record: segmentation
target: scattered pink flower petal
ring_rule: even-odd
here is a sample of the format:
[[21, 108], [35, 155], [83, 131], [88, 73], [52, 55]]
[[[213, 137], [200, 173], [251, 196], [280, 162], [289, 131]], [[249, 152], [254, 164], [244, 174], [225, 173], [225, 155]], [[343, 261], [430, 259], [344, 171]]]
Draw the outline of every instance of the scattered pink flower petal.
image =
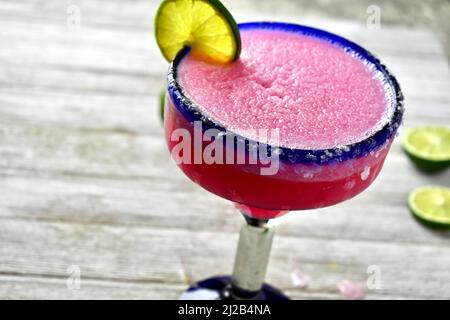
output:
[[309, 283], [309, 281], [308, 277], [303, 274], [298, 270], [297, 270], [291, 273], [291, 279], [294, 286], [302, 289], [307, 287]]
[[178, 273], [179, 273], [180, 278], [183, 283], [187, 285], [191, 285], [193, 282], [192, 278], [188, 272], [185, 269], [181, 268], [180, 268]]
[[348, 280], [345, 280], [339, 284], [338, 287], [341, 293], [345, 299], [352, 300], [360, 300], [364, 298], [364, 291], [361, 287], [356, 284], [355, 284]]
[[188, 270], [184, 259], [180, 255], [180, 267], [178, 271], [178, 273], [182, 282], [187, 285], [191, 285], [193, 282], [193, 280]]

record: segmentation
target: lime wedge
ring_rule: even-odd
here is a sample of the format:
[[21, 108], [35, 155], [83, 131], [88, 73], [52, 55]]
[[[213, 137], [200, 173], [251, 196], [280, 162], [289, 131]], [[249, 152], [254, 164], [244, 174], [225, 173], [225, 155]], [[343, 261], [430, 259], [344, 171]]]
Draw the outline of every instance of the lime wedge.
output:
[[233, 61], [239, 58], [241, 47], [241, 40], [238, 27], [234, 19], [227, 9], [223, 6], [219, 0], [164, 0], [161, 4], [157, 12], [155, 19], [155, 34], [157, 42], [164, 56], [169, 62], [173, 60], [177, 53], [186, 46], [191, 47], [191, 54], [212, 63], [225, 64]]
[[408, 203], [412, 214], [422, 222], [429, 226], [443, 228], [450, 228], [450, 189], [442, 187], [423, 187], [413, 191], [409, 196]]
[[166, 91], [164, 90], [162, 90], [159, 95], [159, 107], [160, 117], [163, 122], [164, 120], [164, 115], [165, 99]]
[[403, 137], [403, 148], [413, 161], [420, 167], [427, 170], [442, 169], [450, 165], [450, 127], [427, 126], [425, 127], [418, 127], [407, 130]]

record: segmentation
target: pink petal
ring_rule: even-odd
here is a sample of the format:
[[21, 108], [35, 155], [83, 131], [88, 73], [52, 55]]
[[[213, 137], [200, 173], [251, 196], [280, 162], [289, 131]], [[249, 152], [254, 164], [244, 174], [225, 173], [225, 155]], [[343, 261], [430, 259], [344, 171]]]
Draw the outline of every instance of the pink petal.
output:
[[180, 279], [184, 284], [188, 285], [190, 285], [194, 282], [193, 281], [191, 276], [184, 267], [181, 267], [178, 271], [179, 277], [180, 275]]
[[180, 256], [180, 266], [178, 270], [178, 274], [182, 282], [187, 285], [191, 285], [193, 282], [193, 280], [191, 275], [189, 272], [184, 258]]
[[364, 290], [359, 286], [355, 284], [348, 280], [345, 280], [339, 284], [338, 287], [341, 293], [345, 299], [352, 300], [360, 300], [364, 298]]
[[297, 270], [291, 273], [291, 279], [294, 286], [300, 288], [305, 288], [308, 286], [309, 282], [309, 281], [308, 277], [303, 274], [298, 270]]

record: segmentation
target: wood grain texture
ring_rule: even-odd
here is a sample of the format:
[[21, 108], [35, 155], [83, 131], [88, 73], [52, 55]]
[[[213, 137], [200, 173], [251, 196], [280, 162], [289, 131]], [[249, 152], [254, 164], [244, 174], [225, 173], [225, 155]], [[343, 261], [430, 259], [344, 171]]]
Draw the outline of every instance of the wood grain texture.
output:
[[[157, 1], [46, 1], [18, 0], [0, 2], [0, 298], [132, 299], [174, 299], [187, 286], [186, 282], [199, 280], [212, 275], [230, 273], [241, 219], [229, 203], [204, 191], [186, 179], [169, 159], [157, 110], [157, 95], [163, 86], [167, 64], [162, 58], [152, 37], [152, 23]], [[292, 213], [278, 228], [267, 279], [294, 298], [301, 299], [341, 298], [337, 285], [347, 278], [365, 288], [367, 298], [382, 299], [450, 298], [450, 233], [426, 229], [412, 218], [405, 204], [410, 189], [427, 184], [450, 185], [450, 171], [431, 176], [419, 172], [404, 155], [396, 142], [378, 180], [363, 194], [339, 206], [303, 213]], [[447, 60], [440, 44], [429, 31], [383, 26], [381, 30], [367, 30], [362, 23], [285, 16], [280, 13], [270, 15], [258, 10], [258, 2], [224, 1], [236, 14], [239, 21], [270, 20], [289, 21], [314, 25], [343, 35], [375, 52], [398, 77], [406, 96], [407, 108], [405, 126], [432, 123], [448, 125], [450, 121], [450, 77]], [[67, 8], [69, 4], [79, 5], [82, 11], [81, 31], [67, 30]], [[82, 279], [80, 291], [67, 289], [68, 266], [80, 266]], [[381, 288], [375, 291], [366, 288], [368, 266], [378, 266], [381, 271]], [[291, 273], [298, 269], [309, 279], [307, 288], [293, 287]]]

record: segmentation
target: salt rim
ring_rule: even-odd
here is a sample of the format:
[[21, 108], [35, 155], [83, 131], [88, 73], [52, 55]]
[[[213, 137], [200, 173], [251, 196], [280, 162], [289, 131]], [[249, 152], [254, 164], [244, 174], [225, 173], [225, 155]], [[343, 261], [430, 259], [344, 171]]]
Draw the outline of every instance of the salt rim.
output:
[[[402, 121], [404, 112], [404, 96], [396, 79], [382, 63], [372, 54], [358, 45], [337, 35], [318, 29], [302, 25], [274, 22], [251, 22], [238, 25], [240, 30], [263, 29], [292, 32], [325, 40], [344, 49], [348, 53], [360, 59], [370, 67], [375, 68], [388, 94], [390, 91], [391, 113], [384, 126], [365, 139], [355, 143], [327, 149], [296, 149], [285, 147], [267, 145], [267, 149], [269, 153], [276, 150], [281, 161], [290, 163], [315, 164], [322, 164], [339, 163], [348, 160], [366, 156], [383, 147], [396, 133]], [[202, 121], [203, 130], [215, 129], [235, 137], [241, 141], [245, 141], [246, 152], [258, 145], [266, 146], [265, 143], [252, 140], [228, 130], [201, 112], [199, 107], [190, 99], [189, 99], [180, 85], [177, 77], [178, 67], [182, 60], [190, 53], [190, 47], [184, 47], [170, 65], [167, 77], [169, 94], [176, 107], [189, 122]]]

